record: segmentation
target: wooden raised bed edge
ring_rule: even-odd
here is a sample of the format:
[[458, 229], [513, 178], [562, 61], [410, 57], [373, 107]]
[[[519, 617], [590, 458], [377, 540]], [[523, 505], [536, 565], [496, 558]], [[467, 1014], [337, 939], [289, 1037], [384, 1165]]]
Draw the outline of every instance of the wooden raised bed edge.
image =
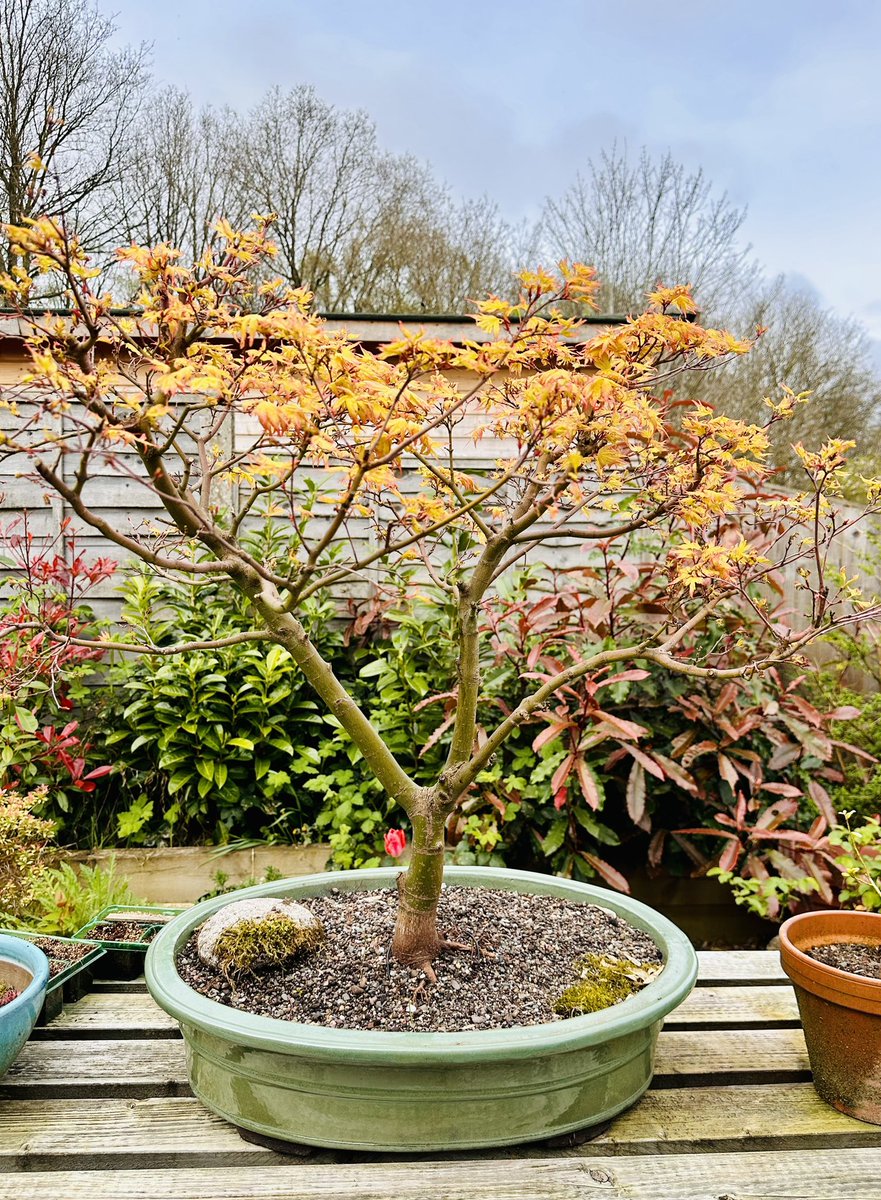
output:
[[324, 870], [331, 853], [330, 847], [322, 843], [300, 846], [270, 845], [232, 851], [221, 856], [213, 846], [79, 851], [67, 853], [66, 859], [74, 865], [107, 866], [114, 860], [116, 874], [127, 881], [137, 900], [150, 904], [187, 904], [192, 903], [216, 887], [214, 877], [218, 870], [228, 875], [228, 886], [238, 886], [250, 879], [261, 882], [268, 867], [276, 868], [284, 878], [318, 873]]
[[[118, 876], [126, 879], [138, 900], [148, 904], [193, 903], [215, 887], [214, 874], [219, 870], [228, 876], [228, 886], [240, 886], [247, 880], [262, 881], [268, 867], [276, 868], [285, 879], [325, 871], [331, 851], [326, 843], [298, 846], [268, 845], [217, 855], [217, 846], [81, 851], [68, 854], [70, 862], [107, 866], [113, 858]], [[678, 878], [664, 875], [651, 879], [642, 868], [629, 873], [632, 895], [653, 907], [681, 927], [696, 945], [718, 948], [764, 947], [776, 932], [776, 924], [760, 919], [734, 903], [730, 889], [709, 878]]]

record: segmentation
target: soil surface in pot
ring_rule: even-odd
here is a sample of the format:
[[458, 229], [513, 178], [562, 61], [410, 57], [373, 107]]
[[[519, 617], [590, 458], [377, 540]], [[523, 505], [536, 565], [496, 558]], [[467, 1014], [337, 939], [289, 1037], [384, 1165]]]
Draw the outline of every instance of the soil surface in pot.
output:
[[129, 922], [119, 921], [106, 921], [86, 931], [88, 938], [103, 941], [140, 943], [149, 943], [156, 935], [157, 929], [151, 929], [145, 924], [133, 921]]
[[881, 945], [856, 942], [841, 942], [812, 947], [805, 951], [809, 956], [822, 963], [837, 969], [873, 979], [881, 979]]
[[46, 955], [49, 961], [49, 975], [50, 979], [56, 976], [73, 964], [80, 961], [93, 951], [93, 947], [83, 943], [67, 942], [48, 936], [32, 939], [32, 944], [42, 950]]
[[330, 1027], [392, 1031], [446, 1032], [539, 1024], [564, 1019], [554, 1011], [554, 1000], [580, 976], [575, 963], [590, 954], [657, 966], [663, 959], [653, 940], [608, 910], [589, 904], [577, 904], [555, 897], [474, 888], [444, 887], [439, 908], [439, 928], [446, 939], [468, 945], [468, 950], [446, 950], [434, 964], [438, 983], [432, 984], [421, 970], [408, 969], [391, 959], [389, 950], [398, 903], [394, 889], [354, 892], [336, 891], [302, 901], [324, 924], [327, 942], [315, 952], [290, 964], [231, 980], [202, 963], [196, 954], [195, 933], [178, 956], [177, 966], [181, 979], [203, 995], [226, 1005], [260, 1015]]

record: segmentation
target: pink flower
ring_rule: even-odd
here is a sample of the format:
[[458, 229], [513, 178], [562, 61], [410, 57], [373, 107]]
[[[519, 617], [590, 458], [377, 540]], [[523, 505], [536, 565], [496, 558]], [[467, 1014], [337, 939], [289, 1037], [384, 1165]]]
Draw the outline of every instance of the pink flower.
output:
[[385, 833], [384, 840], [386, 853], [393, 858], [397, 858], [401, 856], [406, 848], [407, 842], [406, 836], [403, 830], [392, 828]]

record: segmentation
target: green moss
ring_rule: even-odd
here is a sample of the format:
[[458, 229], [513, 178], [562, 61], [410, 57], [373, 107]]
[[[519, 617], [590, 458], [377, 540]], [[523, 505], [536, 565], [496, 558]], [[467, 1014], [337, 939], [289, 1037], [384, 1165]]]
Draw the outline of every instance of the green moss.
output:
[[591, 953], [577, 963], [577, 968], [581, 974], [581, 979], [564, 990], [554, 1002], [553, 1008], [557, 1014], [569, 1017], [603, 1010], [614, 1005], [641, 990], [661, 969], [658, 963], [638, 963], [628, 959], [612, 959]]
[[242, 920], [231, 926], [218, 937], [212, 952], [221, 968], [228, 975], [253, 972], [259, 968], [281, 965], [301, 953], [317, 948], [324, 940], [324, 929], [319, 925], [304, 925], [282, 914], [273, 914], [259, 919]]

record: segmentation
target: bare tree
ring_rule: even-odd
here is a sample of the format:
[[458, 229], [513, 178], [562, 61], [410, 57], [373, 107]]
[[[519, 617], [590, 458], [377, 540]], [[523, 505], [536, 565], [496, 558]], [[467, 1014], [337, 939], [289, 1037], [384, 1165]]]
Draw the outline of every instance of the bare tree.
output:
[[504, 260], [505, 226], [494, 206], [485, 201], [457, 204], [427, 166], [411, 156], [387, 154], [379, 145], [374, 124], [364, 111], [338, 110], [321, 99], [311, 87], [301, 86], [288, 92], [272, 88], [249, 116], [238, 157], [242, 190], [249, 192], [263, 210], [276, 213], [275, 235], [282, 251], [277, 267], [292, 284], [309, 286], [321, 306], [329, 310], [384, 311], [460, 311], [468, 299], [491, 286], [509, 286], [514, 265]]
[[466, 312], [475, 298], [489, 292], [510, 293], [516, 265], [510, 250], [510, 228], [489, 199], [457, 201], [423, 168], [417, 203], [415, 189], [417, 165], [410, 163], [410, 188], [387, 195], [380, 220], [363, 243], [350, 246], [351, 259], [342, 263], [336, 307], [354, 311], [448, 313]]
[[772, 456], [787, 478], [799, 479], [803, 471], [791, 445], [796, 442], [815, 443], [834, 436], [858, 441], [867, 447], [873, 442], [881, 416], [881, 380], [874, 365], [867, 333], [859, 322], [826, 309], [806, 290], [792, 287], [782, 276], [762, 282], [755, 292], [744, 298], [737, 324], [741, 328], [763, 330], [752, 353], [716, 373], [690, 383], [689, 394], [699, 396], [720, 409], [746, 421], [761, 420], [766, 396], [778, 401], [785, 387], [798, 394], [810, 392], [811, 403], [799, 405], [785, 430], [778, 427], [772, 440]]
[[786, 477], [798, 478], [802, 472], [791, 443], [831, 437], [860, 438], [877, 427], [881, 405], [881, 382], [873, 365], [865, 330], [855, 321], [825, 310], [808, 292], [791, 287], [784, 278], [763, 279], [740, 235], [746, 210], [734, 207], [724, 193], [717, 193], [701, 170], [690, 172], [669, 153], [653, 159], [645, 148], [635, 161], [615, 145], [601, 155], [560, 199], [548, 198], [536, 236], [545, 254], [552, 257], [583, 258], [595, 265], [604, 284], [600, 294], [601, 309], [624, 312], [642, 304], [645, 295], [660, 281], [683, 280], [690, 282], [702, 314], [746, 333], [765, 329], [754, 352], [713, 373], [692, 373], [682, 389], [744, 420], [762, 420], [764, 396], [778, 400], [784, 386], [796, 393], [811, 389], [814, 404], [798, 407], [792, 423], [774, 430], [771, 453]]
[[222, 216], [235, 223], [245, 220], [248, 210], [241, 193], [233, 160], [238, 151], [237, 117], [231, 110], [206, 107], [196, 110], [188, 93], [170, 86], [155, 93], [131, 134], [125, 169], [115, 187], [123, 237], [149, 244], [171, 242], [191, 261], [197, 258], [211, 241], [213, 224]]
[[716, 312], [747, 286], [755, 273], [748, 246], [739, 241], [746, 210], [735, 207], [725, 193], [716, 193], [701, 169], [691, 172], [668, 153], [655, 160], [644, 147], [635, 161], [617, 144], [587, 164], [587, 169], [560, 198], [547, 198], [537, 232], [541, 246], [553, 259], [585, 260], [594, 265], [603, 283], [599, 304], [604, 311], [624, 313], [642, 305], [646, 295], [661, 281], [688, 282], [702, 312]]
[[279, 267], [287, 279], [296, 286], [308, 285], [325, 302], [335, 289], [335, 267], [346, 244], [377, 220], [377, 168], [379, 156], [374, 126], [364, 111], [339, 111], [321, 99], [311, 87], [299, 86], [287, 92], [273, 87], [251, 113], [241, 142], [238, 168], [244, 184], [248, 180], [253, 201], [260, 209], [276, 213], [275, 235], [281, 251]]
[[[108, 189], [119, 171], [126, 130], [146, 81], [146, 47], [113, 49], [110, 44], [116, 25], [83, 0], [3, 0], [0, 10], [0, 220], [16, 224], [42, 213], [65, 217], [91, 247], [98, 248], [116, 234]], [[7, 246], [2, 251], [7, 267], [13, 265]]]
[[509, 254], [509, 232], [496, 207], [485, 200], [456, 202], [427, 166], [411, 156], [387, 153], [378, 143], [375, 127], [364, 112], [335, 109], [307, 86], [287, 90], [271, 89], [249, 114], [194, 107], [190, 95], [172, 88], [158, 93], [133, 133], [126, 171], [116, 192], [127, 238], [147, 244], [169, 241], [181, 250], [185, 261], [194, 262], [211, 242], [213, 224], [222, 217], [241, 224], [253, 210], [277, 214], [274, 229], [280, 250], [271, 267], [290, 284], [310, 287], [320, 308], [333, 311], [436, 312], [462, 311], [470, 298], [489, 291], [510, 290], [514, 266]]

